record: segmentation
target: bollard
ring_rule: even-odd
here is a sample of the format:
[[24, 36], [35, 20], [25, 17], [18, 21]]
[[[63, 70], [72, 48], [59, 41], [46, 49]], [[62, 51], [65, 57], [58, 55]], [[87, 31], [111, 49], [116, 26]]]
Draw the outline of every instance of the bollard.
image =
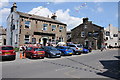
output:
[[26, 58], [26, 53], [24, 53], [24, 58]]
[[20, 53], [20, 59], [24, 58], [23, 57], [22, 53]]

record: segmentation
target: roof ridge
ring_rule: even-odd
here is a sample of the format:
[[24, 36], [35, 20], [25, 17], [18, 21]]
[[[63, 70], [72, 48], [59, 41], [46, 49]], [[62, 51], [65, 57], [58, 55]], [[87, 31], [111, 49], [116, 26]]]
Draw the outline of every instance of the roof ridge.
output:
[[42, 20], [49, 21], [61, 24], [66, 25], [66, 24], [61, 22], [57, 20], [52, 19], [47, 17], [35, 15], [33, 14], [25, 13], [17, 11], [18, 14], [23, 16], [30, 17], [31, 15], [32, 18], [41, 19]]

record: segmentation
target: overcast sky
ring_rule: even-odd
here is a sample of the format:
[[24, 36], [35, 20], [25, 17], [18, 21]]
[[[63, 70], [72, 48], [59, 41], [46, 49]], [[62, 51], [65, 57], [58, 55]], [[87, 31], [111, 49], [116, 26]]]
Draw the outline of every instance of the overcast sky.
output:
[[[17, 4], [17, 11], [41, 16], [48, 17], [49, 14], [49, 18], [53, 13], [56, 13], [57, 17], [57, 21], [58, 20], [68, 25], [67, 28], [67, 30], [70, 30], [82, 23], [82, 19], [85, 17], [88, 17], [90, 22], [91, 20], [93, 23], [103, 27], [107, 27], [110, 23], [111, 24], [116, 27], [118, 27], [118, 2], [97, 2], [97, 0], [93, 0], [93, 2], [66, 2], [63, 0], [61, 1], [63, 2], [49, 2], [51, 1], [43, 2], [16, 2]], [[14, 2], [4, 2], [0, 3], [0, 17], [2, 20], [2, 22], [0, 22], [0, 25], [7, 27], [6, 23], [6, 19], [10, 12], [10, 9], [13, 3]]]

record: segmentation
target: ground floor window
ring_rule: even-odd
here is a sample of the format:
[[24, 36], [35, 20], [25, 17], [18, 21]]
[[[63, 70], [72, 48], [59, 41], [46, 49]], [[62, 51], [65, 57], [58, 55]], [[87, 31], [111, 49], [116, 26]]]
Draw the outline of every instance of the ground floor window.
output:
[[63, 37], [59, 37], [59, 42], [63, 42]]
[[30, 39], [30, 36], [29, 35], [25, 35], [24, 41], [25, 43], [29, 43]]
[[52, 37], [52, 42], [55, 42], [55, 37]]

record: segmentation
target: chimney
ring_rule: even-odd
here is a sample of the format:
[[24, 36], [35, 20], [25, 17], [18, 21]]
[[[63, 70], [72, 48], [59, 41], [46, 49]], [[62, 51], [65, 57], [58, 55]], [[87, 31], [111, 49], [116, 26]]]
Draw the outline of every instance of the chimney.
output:
[[83, 23], [87, 23], [88, 22], [88, 18], [83, 18]]
[[112, 24], [109, 24], [109, 26], [112, 26]]
[[54, 14], [52, 14], [51, 18], [55, 20], [56, 20], [57, 17], [55, 12]]
[[17, 7], [15, 2], [11, 8], [11, 12], [16, 12]]

